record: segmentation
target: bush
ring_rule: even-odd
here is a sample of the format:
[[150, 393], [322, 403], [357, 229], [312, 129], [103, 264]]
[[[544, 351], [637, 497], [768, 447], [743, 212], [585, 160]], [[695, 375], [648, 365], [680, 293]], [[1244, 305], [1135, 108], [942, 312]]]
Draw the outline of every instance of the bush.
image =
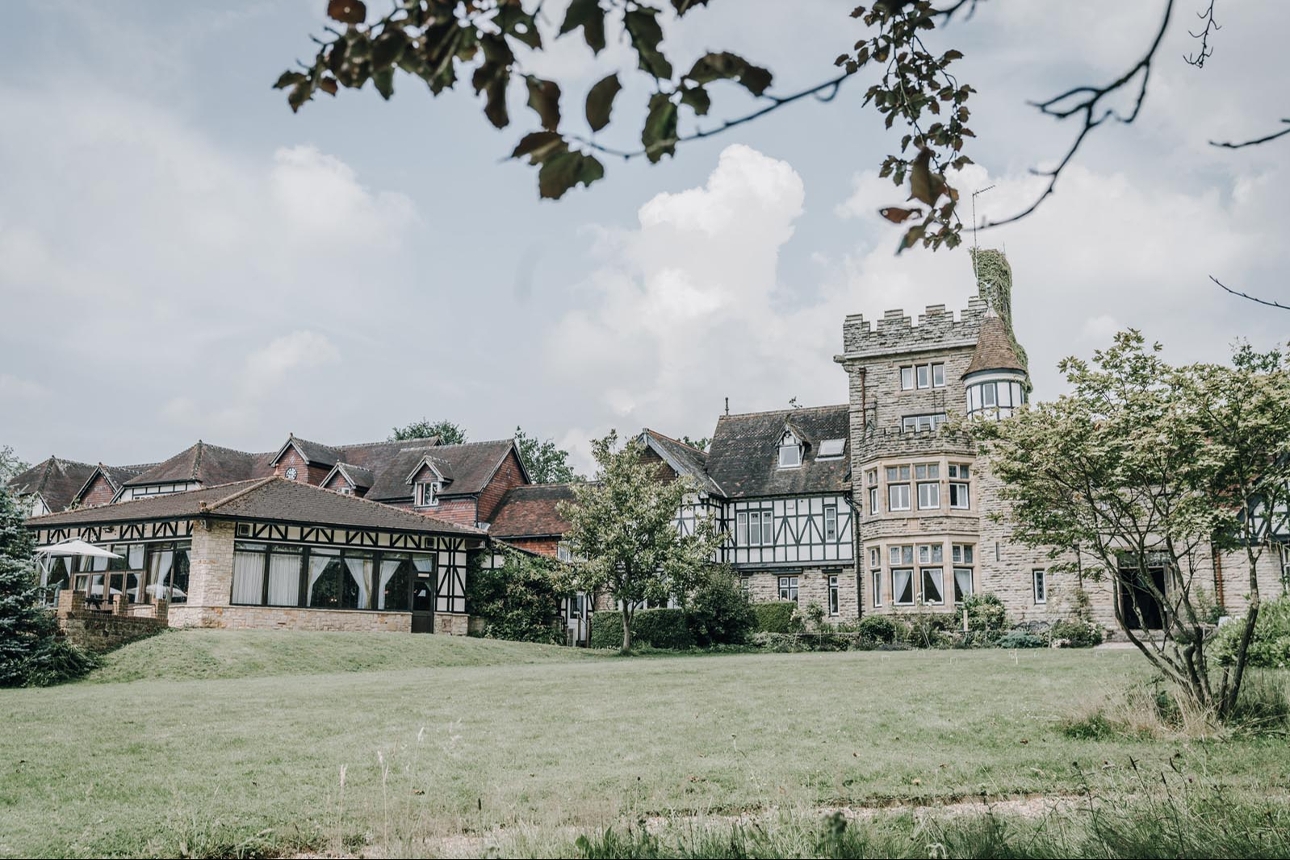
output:
[[908, 638], [908, 627], [901, 622], [889, 616], [879, 615], [869, 615], [864, 617], [856, 624], [854, 629], [861, 641], [871, 643], [875, 645], [889, 644]]
[[926, 648], [947, 647], [953, 643], [960, 619], [955, 615], [939, 613], [921, 612], [903, 616], [907, 623], [904, 642], [916, 648]]
[[797, 609], [797, 602], [787, 601], [753, 603], [752, 607], [756, 618], [756, 632], [788, 634], [800, 631], [800, 621], [795, 620], [794, 616]]
[[1043, 637], [1027, 630], [1018, 628], [1011, 630], [998, 639], [996, 643], [997, 647], [1007, 649], [1042, 648], [1048, 644]]
[[[1247, 653], [1249, 666], [1268, 668], [1290, 668], [1290, 595], [1262, 604], [1255, 626], [1254, 634]], [[1231, 665], [1234, 661], [1244, 629], [1244, 617], [1228, 623], [1219, 628], [1211, 648], [1220, 665]]]
[[739, 583], [738, 576], [727, 567], [714, 567], [705, 572], [693, 594], [689, 610], [689, 625], [693, 641], [700, 646], [745, 643], [757, 624], [757, 618], [749, 597]]
[[[633, 643], [660, 649], [687, 649], [694, 646], [694, 640], [688, 626], [686, 613], [679, 609], [654, 609], [637, 611], [633, 617]], [[594, 648], [621, 648], [623, 637], [621, 611], [602, 611], [594, 614], [592, 619], [590, 645]]]
[[968, 621], [968, 631], [964, 645], [991, 646], [1008, 630], [1009, 625], [1006, 610], [1001, 600], [991, 593], [968, 596], [964, 603]]
[[1080, 648], [1093, 647], [1102, 644], [1104, 636], [1103, 628], [1096, 622], [1078, 619], [1068, 619], [1055, 622], [1051, 627], [1050, 636], [1053, 642], [1059, 643], [1061, 647]]
[[566, 630], [559, 617], [559, 602], [569, 591], [560, 584], [560, 567], [553, 561], [514, 551], [507, 551], [501, 568], [485, 568], [479, 562], [485, 554], [476, 554], [467, 577], [467, 607], [471, 615], [484, 619], [484, 637], [549, 644], [566, 644]]

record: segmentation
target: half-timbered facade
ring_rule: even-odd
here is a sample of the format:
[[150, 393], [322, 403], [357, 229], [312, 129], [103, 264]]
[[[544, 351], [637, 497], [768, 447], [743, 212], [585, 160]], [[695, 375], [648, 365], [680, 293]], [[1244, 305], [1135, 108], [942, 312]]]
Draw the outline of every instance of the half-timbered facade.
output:
[[361, 630], [466, 633], [468, 620], [465, 599], [467, 553], [482, 546], [485, 536], [480, 530], [271, 476], [183, 493], [35, 517], [27, 522], [42, 545], [78, 538], [115, 550], [121, 559], [81, 559], [81, 565], [51, 570], [48, 585], [100, 606], [126, 605], [133, 615], [161, 611], [171, 626]]

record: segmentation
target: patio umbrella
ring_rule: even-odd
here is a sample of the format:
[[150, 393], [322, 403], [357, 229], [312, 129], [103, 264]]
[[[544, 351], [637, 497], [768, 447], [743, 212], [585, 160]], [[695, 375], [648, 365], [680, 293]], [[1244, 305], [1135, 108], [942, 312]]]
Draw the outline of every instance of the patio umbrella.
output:
[[35, 550], [35, 554], [40, 557], [41, 579], [41, 588], [48, 588], [48, 579], [50, 572], [50, 559], [57, 557], [73, 557], [82, 556], [120, 559], [122, 556], [80, 539], [72, 539], [55, 544], [39, 547]]
[[99, 547], [80, 539], [73, 539], [66, 541], [41, 547], [35, 550], [36, 554], [49, 557], [70, 556], [87, 556], [119, 559], [123, 556]]

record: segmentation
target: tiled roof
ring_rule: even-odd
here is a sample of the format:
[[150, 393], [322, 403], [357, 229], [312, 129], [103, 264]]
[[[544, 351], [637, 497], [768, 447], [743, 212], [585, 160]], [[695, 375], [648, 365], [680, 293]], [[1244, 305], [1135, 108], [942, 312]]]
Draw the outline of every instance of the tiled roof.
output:
[[334, 469], [339, 471], [353, 487], [366, 490], [372, 486], [375, 479], [371, 470], [348, 463], [339, 462], [335, 465]]
[[194, 481], [210, 486], [269, 476], [273, 472], [271, 464], [276, 452], [250, 453], [222, 447], [200, 441], [191, 447], [126, 481], [125, 486], [135, 486], [159, 483]]
[[118, 489], [126, 482], [159, 464], [153, 463], [124, 466], [110, 466], [100, 463], [99, 466], [113, 488]]
[[662, 458], [679, 474], [689, 474], [698, 480], [702, 490], [710, 495], [722, 495], [721, 489], [707, 472], [707, 454], [676, 439], [646, 428], [643, 433], [647, 438], [647, 444], [651, 445]]
[[189, 518], [201, 515], [216, 518], [281, 521], [354, 528], [370, 528], [468, 536], [484, 536], [482, 531], [367, 500], [331, 492], [306, 484], [270, 477], [257, 480], [243, 481], [100, 507], [57, 513], [29, 519], [26, 524], [31, 528]]
[[[445, 498], [475, 494], [482, 491], [513, 447], [513, 439], [428, 447], [424, 444], [414, 447], [406, 447], [392, 453], [382, 455], [383, 462], [377, 464], [359, 459], [350, 461], [371, 469], [377, 480], [367, 494], [367, 498], [379, 500], [399, 500], [412, 498], [413, 488], [406, 480], [426, 456], [445, 467], [452, 480], [438, 495]], [[359, 449], [347, 449], [346, 456], [352, 459]], [[409, 445], [409, 441], [389, 444]]]
[[294, 444], [309, 464], [333, 466], [341, 460], [341, 454], [336, 448], [296, 437], [292, 435], [288, 444]]
[[995, 370], [1012, 370], [1025, 372], [1026, 368], [1017, 355], [1005, 323], [991, 308], [984, 317], [973, 356], [964, 376], [980, 371]]
[[6, 486], [17, 495], [39, 494], [47, 508], [52, 511], [60, 511], [70, 504], [97, 467], [90, 464], [50, 457], [12, 478]]
[[[817, 493], [840, 491], [849, 486], [849, 406], [843, 405], [720, 416], [706, 459], [707, 472], [728, 498]], [[795, 468], [778, 468], [778, 443], [786, 428], [791, 426], [806, 442], [801, 465]], [[816, 460], [820, 442], [826, 439], [847, 439], [841, 457], [823, 460]]]
[[571, 524], [557, 512], [557, 505], [563, 501], [573, 501], [575, 497], [572, 483], [520, 485], [509, 490], [500, 503], [489, 530], [490, 535], [501, 538], [512, 538], [563, 535]]

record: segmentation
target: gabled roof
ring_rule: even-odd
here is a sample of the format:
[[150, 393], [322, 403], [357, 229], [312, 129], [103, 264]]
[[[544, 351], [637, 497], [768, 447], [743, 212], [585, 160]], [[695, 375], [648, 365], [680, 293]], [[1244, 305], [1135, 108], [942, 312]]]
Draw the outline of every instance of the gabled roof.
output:
[[[441, 472], [447, 468], [453, 480], [438, 494], [443, 498], [473, 495], [483, 491], [515, 446], [513, 439], [502, 440], [404, 448], [396, 452], [379, 468], [357, 461], [372, 468], [376, 476], [376, 482], [367, 494], [367, 498], [381, 500], [400, 500], [412, 498], [413, 493], [411, 478], [427, 456], [431, 457]], [[355, 451], [349, 450], [346, 454], [351, 458]]]
[[287, 442], [279, 450], [269, 463], [275, 466], [288, 449], [294, 448], [308, 464], [332, 466], [341, 459], [340, 451], [329, 446], [296, 437], [291, 433]]
[[274, 477], [242, 481], [106, 506], [32, 517], [27, 522], [28, 527], [35, 528], [205, 517], [216, 519], [260, 520], [356, 528], [367, 528], [479, 537], [485, 534], [480, 530], [352, 496], [341, 495], [310, 485]]
[[250, 453], [222, 447], [200, 441], [194, 445], [124, 482], [124, 486], [136, 486], [160, 483], [195, 482], [211, 486], [272, 475], [273, 453]]
[[326, 486], [338, 472], [353, 488], [366, 490], [370, 488], [375, 480], [372, 472], [368, 469], [351, 464], [338, 462], [321, 482], [319, 486]]
[[96, 477], [102, 475], [114, 493], [119, 492], [125, 482], [156, 466], [156, 463], [127, 466], [108, 466], [100, 462], [75, 495], [73, 501], [77, 502], [81, 501]]
[[688, 445], [676, 439], [647, 428], [641, 433], [644, 444], [656, 453], [677, 473], [690, 475], [698, 481], [702, 492], [712, 495], [722, 495], [722, 490], [707, 472], [707, 454], [701, 450]]
[[453, 470], [448, 462], [430, 454], [425, 454], [414, 466], [412, 470], [405, 479], [405, 483], [412, 484], [423, 468], [430, 468], [444, 482], [445, 486], [441, 488], [440, 492], [446, 489], [446, 485], [454, 480]]
[[986, 313], [982, 322], [978, 339], [970, 364], [964, 373], [964, 377], [983, 371], [1006, 370], [1026, 372], [1026, 368], [1018, 356], [1004, 320], [991, 308]]
[[39, 495], [49, 511], [61, 511], [69, 505], [96, 469], [95, 465], [66, 460], [52, 456], [12, 478], [6, 486], [16, 495]]
[[[801, 408], [720, 417], [706, 458], [707, 472], [728, 498], [835, 492], [846, 489], [850, 483], [848, 442], [844, 444], [843, 456], [817, 461], [818, 441], [826, 439], [849, 439], [849, 405]], [[778, 467], [778, 444], [787, 427], [805, 442], [801, 466], [782, 469]]]
[[504, 496], [493, 518], [489, 531], [490, 536], [501, 538], [546, 537], [562, 536], [570, 526], [569, 521], [558, 513], [558, 504], [563, 501], [572, 502], [575, 498], [574, 485], [569, 483], [524, 485], [512, 488]]

